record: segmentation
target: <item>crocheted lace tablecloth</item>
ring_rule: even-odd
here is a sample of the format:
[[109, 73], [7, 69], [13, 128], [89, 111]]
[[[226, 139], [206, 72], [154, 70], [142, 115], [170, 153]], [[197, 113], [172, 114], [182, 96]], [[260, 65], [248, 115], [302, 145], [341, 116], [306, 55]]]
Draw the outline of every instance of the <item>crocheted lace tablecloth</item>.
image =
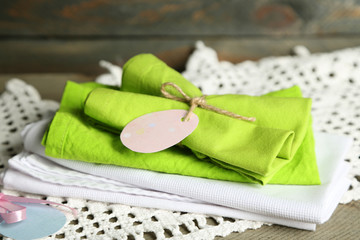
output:
[[[198, 42], [195, 51], [189, 59], [184, 76], [201, 88], [204, 94], [225, 93], [235, 93], [258, 94], [291, 86], [295, 84], [300, 85], [305, 96], [313, 98], [314, 129], [322, 131], [349, 135], [353, 137], [354, 144], [346, 159], [352, 166], [349, 176], [352, 180], [351, 186], [340, 202], [345, 203], [360, 199], [359, 169], [360, 163], [359, 155], [360, 151], [360, 97], [360, 48], [348, 49], [326, 54], [310, 55], [307, 49], [303, 47], [294, 48], [299, 56], [266, 58], [257, 62], [248, 61], [234, 65], [228, 62], [219, 62], [215, 51], [205, 46], [202, 42]], [[57, 239], [61, 238], [72, 239], [143, 239], [147, 237], [159, 239], [212, 239], [216, 236], [226, 236], [233, 232], [242, 232], [248, 229], [255, 229], [261, 227], [263, 223], [208, 215], [133, 207], [120, 204], [112, 204], [78, 199], [42, 196], [2, 189], [5, 194], [45, 199], [64, 204], [79, 210], [79, 215], [76, 220], [72, 215], [67, 215], [68, 222], [59, 232], [45, 239]], [[54, 112], [58, 107], [58, 103], [41, 99], [36, 89], [20, 80], [12, 79], [6, 84], [6, 88], [0, 97], [0, 167], [3, 171], [9, 158], [22, 150], [20, 132], [26, 124], [40, 119]], [[121, 70], [104, 61], [100, 64], [109, 69], [111, 74], [101, 76], [98, 80], [115, 85], [120, 83]]]

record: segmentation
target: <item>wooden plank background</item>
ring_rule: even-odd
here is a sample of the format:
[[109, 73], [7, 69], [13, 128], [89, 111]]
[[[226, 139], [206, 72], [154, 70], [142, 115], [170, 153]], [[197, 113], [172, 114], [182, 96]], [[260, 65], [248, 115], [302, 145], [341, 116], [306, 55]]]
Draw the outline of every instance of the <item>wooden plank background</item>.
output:
[[0, 34], [12, 36], [80, 36], [91, 37], [104, 36], [108, 37], [139, 36], [198, 36], [215, 35], [238, 36], [261, 35], [265, 36], [290, 35], [294, 36], [314, 34], [318, 35], [329, 34], [350, 34], [359, 33], [359, 23], [360, 7], [358, 1], [350, 0], [339, 1], [333, 0], [258, 0], [254, 1], [242, 0], [200, 0], [196, 1], [180, 0], [154, 0], [150, 1], [142, 0], [129, 1], [125, 0], [91, 0], [87, 1], [81, 0], [64, 1], [28, 0], [14, 0], [10, 1], [2, 1], [0, 28]]
[[315, 52], [320, 52], [360, 45], [360, 0], [354, 0], [253, 0], [199, 0], [195, 1], [177, 0], [136, 0], [132, 1], [118, 0], [84, 0], [61, 1], [31, 0], [2, 0], [0, 11], [0, 73], [42, 73], [69, 72], [93, 75], [102, 72], [98, 65], [98, 60], [105, 59], [121, 65], [130, 57], [141, 52], [150, 52], [156, 54], [171, 66], [182, 71], [186, 59], [191, 52], [196, 40], [201, 40], [218, 51], [221, 58], [237, 62], [247, 59], [256, 59], [270, 55], [284, 55], [289, 53], [289, 49], [297, 44], [303, 44]]

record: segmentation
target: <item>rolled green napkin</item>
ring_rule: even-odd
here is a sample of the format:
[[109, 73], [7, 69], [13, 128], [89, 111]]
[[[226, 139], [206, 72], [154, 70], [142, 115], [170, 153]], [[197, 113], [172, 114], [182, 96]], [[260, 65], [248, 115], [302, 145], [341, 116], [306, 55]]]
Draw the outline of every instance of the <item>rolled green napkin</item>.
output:
[[[227, 101], [238, 103], [235, 108], [249, 105], [246, 110], [262, 115], [257, 115], [258, 119], [267, 117], [263, 121], [259, 120], [258, 125], [226, 116], [196, 107], [194, 113], [198, 116], [200, 121], [195, 131], [182, 141], [183, 145], [195, 152], [213, 159], [218, 164], [253, 178], [263, 180], [264, 177], [271, 176], [288, 162], [293, 156], [301, 143], [297, 135], [304, 137], [305, 129], [302, 123], [311, 105], [309, 101], [301, 101], [308, 99], [297, 98], [257, 97], [235, 95], [226, 97], [211, 96], [207, 97], [207, 103], [218, 102], [223, 103]], [[99, 88], [92, 91], [86, 101], [84, 110], [85, 114], [107, 126], [120, 131], [132, 120], [147, 113], [173, 109], [189, 109], [188, 105], [184, 103], [159, 97], [134, 93]], [[266, 126], [268, 122], [272, 123], [278, 121], [278, 128], [271, 128]], [[285, 108], [296, 109], [295, 111], [282, 112]], [[293, 124], [290, 129], [284, 127]], [[277, 115], [282, 120], [276, 119]]]
[[[200, 90], [190, 82], [187, 80], [179, 73], [165, 64], [165, 63], [151, 54], [140, 54], [133, 57], [127, 61], [123, 68], [122, 84], [120, 90], [129, 92], [138, 93], [156, 96], [162, 96], [161, 91], [161, 85], [166, 82], [171, 82], [175, 84], [185, 91], [187, 95], [191, 97], [202, 96], [202, 94]], [[182, 97], [182, 95], [170, 88], [169, 92], [175, 96]]]
[[[87, 98], [87, 93], [98, 86], [83, 86], [69, 82], [65, 90], [60, 109], [56, 115], [43, 141], [48, 155], [55, 157], [140, 168], [164, 172], [232, 181], [289, 184], [320, 184], [314, 152], [314, 145], [310, 123], [310, 100], [298, 98], [302, 95], [297, 87], [275, 93], [272, 96], [295, 97], [293, 98], [263, 97], [254, 97], [234, 95], [216, 96], [211, 96], [207, 98], [208, 103], [220, 107], [225, 106], [228, 110], [245, 115], [256, 116], [258, 121], [254, 124], [234, 119], [201, 109], [196, 109], [195, 113], [199, 115], [200, 123], [198, 127], [182, 144], [190, 147], [200, 157], [211, 156], [212, 162], [205, 159], [200, 160], [196, 158], [188, 151], [175, 147], [157, 153], [145, 154], [132, 152], [122, 145], [117, 135], [95, 127], [93, 122], [83, 115], [82, 111], [86, 96], [85, 113], [100, 122], [100, 126], [119, 130], [128, 122], [138, 116], [149, 112], [174, 108], [183, 109], [189, 109], [186, 104], [166, 99], [139, 94], [129, 93], [105, 89], [95, 89]], [[241, 102], [246, 105], [248, 101], [254, 102], [261, 108], [266, 107], [261, 115], [254, 115], [254, 108], [231, 104], [231, 110], [227, 102]], [[212, 128], [201, 122], [210, 122], [215, 119], [216, 123], [223, 123], [225, 118], [228, 125], [229, 138], [224, 138], [224, 129]], [[211, 142], [218, 142], [219, 137], [224, 141], [207, 153], [209, 149], [208, 144], [203, 142], [202, 132], [214, 135]], [[183, 80], [179, 78], [177, 84], [184, 89]], [[173, 78], [182, 76], [176, 73], [167, 75]], [[244, 158], [240, 162], [235, 154], [239, 153]], [[280, 120], [273, 116], [274, 111], [281, 116]], [[231, 130], [235, 126], [241, 128], [241, 132]], [[191, 96], [201, 95], [200, 91], [194, 92]], [[275, 111], [275, 106], [283, 105], [279, 110]], [[163, 72], [167, 72], [166, 65], [158, 64], [164, 66]], [[238, 142], [243, 144], [236, 150]], [[236, 153], [227, 150], [235, 148]], [[270, 140], [263, 145], [265, 139]], [[228, 158], [223, 160], [223, 154]], [[275, 121], [281, 123], [273, 125]], [[245, 134], [251, 138], [244, 138]], [[232, 168], [234, 171], [223, 168]], [[270, 105], [274, 107], [271, 111]], [[273, 127], [284, 127], [277, 129]]]

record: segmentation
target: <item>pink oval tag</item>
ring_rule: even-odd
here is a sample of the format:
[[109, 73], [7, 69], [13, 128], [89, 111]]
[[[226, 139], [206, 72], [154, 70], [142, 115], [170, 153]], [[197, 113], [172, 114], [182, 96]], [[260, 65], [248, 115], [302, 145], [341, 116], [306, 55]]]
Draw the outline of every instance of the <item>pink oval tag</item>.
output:
[[168, 148], [180, 142], [195, 130], [199, 122], [198, 116], [193, 112], [188, 121], [182, 121], [188, 111], [184, 110], [164, 110], [166, 111], [153, 112], [139, 117], [127, 124], [121, 133], [120, 138], [123, 144], [128, 148], [136, 152], [147, 153], [157, 152]]

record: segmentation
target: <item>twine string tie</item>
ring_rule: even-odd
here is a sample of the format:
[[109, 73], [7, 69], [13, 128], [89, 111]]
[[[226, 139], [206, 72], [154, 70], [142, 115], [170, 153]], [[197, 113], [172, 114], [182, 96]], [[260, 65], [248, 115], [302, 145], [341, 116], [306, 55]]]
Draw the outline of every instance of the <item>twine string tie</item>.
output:
[[[189, 121], [192, 113], [196, 107], [200, 106], [199, 107], [224, 115], [238, 119], [253, 122], [257, 119], [254, 117], [247, 117], [236, 114], [223, 109], [221, 109], [211, 105], [208, 105], [205, 99], [206, 95], [201, 96], [192, 98], [187, 95], [180, 87], [175, 84], [171, 82], [167, 82], [162, 84], [161, 88], [161, 92], [166, 98], [182, 102], [188, 103], [190, 106], [190, 108], [184, 118], [184, 121]], [[177, 90], [183, 97], [178, 97], [173, 95], [166, 90], [166, 86], [170, 86]]]

